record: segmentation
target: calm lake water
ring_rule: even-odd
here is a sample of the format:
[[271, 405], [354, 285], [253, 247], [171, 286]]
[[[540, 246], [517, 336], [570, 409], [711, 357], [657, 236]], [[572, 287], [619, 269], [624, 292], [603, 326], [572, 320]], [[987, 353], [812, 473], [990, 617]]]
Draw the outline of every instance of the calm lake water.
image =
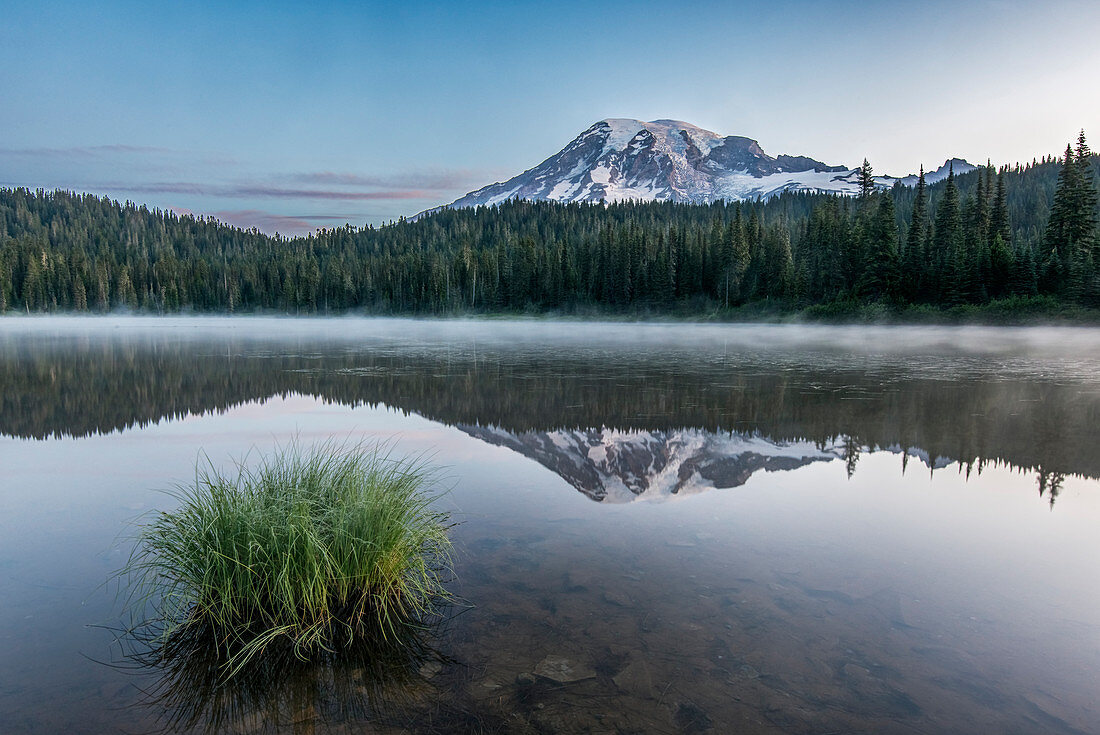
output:
[[[3, 318], [0, 336], [0, 733], [200, 732], [815, 733], [1100, 733], [1100, 330], [659, 325], [373, 320]], [[391, 668], [358, 653], [315, 664], [272, 667], [265, 675], [218, 688], [195, 660], [143, 667], [115, 637], [123, 607], [116, 587], [104, 583], [129, 555], [135, 520], [175, 502], [164, 492], [191, 479], [200, 451], [218, 466], [296, 438], [306, 443], [331, 437], [390, 441], [396, 454], [430, 453], [449, 490], [438, 502], [454, 514], [456, 604], [418, 659]]]

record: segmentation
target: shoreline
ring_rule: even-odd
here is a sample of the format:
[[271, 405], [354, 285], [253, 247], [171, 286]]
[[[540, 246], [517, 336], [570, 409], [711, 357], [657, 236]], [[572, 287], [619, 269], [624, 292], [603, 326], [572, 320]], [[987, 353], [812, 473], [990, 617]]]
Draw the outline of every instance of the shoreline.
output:
[[301, 320], [383, 319], [448, 322], [467, 321], [500, 322], [569, 323], [745, 325], [908, 326], [948, 327], [971, 326], [1027, 327], [1100, 327], [1100, 310], [1055, 304], [1040, 298], [1026, 302], [993, 302], [982, 305], [962, 305], [944, 309], [922, 305], [898, 307], [881, 304], [826, 304], [799, 308], [772, 304], [753, 304], [725, 309], [694, 309], [690, 308], [611, 310], [580, 307], [568, 310], [466, 311], [431, 313], [363, 309], [338, 312], [286, 312], [259, 310], [221, 311], [182, 310], [171, 312], [136, 311], [123, 309], [104, 312], [70, 311], [25, 312], [9, 311], [0, 315], [0, 325], [11, 320], [48, 319], [52, 317], [95, 320], [103, 318], [168, 319], [188, 319], [255, 318]]

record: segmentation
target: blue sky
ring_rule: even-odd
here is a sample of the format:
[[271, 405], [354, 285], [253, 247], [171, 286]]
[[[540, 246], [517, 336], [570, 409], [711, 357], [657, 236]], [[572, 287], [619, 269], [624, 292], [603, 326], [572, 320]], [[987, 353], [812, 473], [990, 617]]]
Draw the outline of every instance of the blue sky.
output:
[[878, 172], [901, 175], [957, 157], [1008, 164], [1060, 151], [1081, 127], [1099, 136], [1100, 3], [1092, 2], [739, 2], [281, 3], [0, 2], [0, 185], [69, 188], [220, 217], [235, 224], [294, 234], [320, 226], [377, 223], [420, 211], [534, 166], [602, 117], [677, 118], [720, 133], [755, 137], [767, 152], [808, 155], [832, 164], [856, 165], [866, 156]]

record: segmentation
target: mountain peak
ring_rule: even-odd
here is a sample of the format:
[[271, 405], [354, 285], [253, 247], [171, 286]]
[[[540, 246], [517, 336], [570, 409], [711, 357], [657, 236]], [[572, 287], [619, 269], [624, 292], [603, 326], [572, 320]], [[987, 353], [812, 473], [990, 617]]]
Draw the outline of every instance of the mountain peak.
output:
[[[808, 191], [847, 194], [859, 193], [855, 169], [829, 165], [805, 156], [767, 155], [755, 139], [741, 136], [723, 136], [683, 121], [664, 118], [647, 122], [631, 118], [607, 118], [592, 124], [555, 155], [508, 181], [496, 183], [470, 193], [452, 203], [452, 208], [497, 204], [513, 198], [567, 202], [610, 202], [628, 200], [706, 203], [718, 200], [765, 199], [785, 191]], [[951, 159], [944, 165], [960, 173], [975, 168], [961, 159]], [[887, 187], [899, 179], [887, 176], [876, 178], [880, 186]], [[938, 171], [925, 175], [928, 181], [938, 180]]]
[[[927, 184], [932, 184], [948, 178], [951, 172], [957, 175], [965, 174], [978, 168], [963, 159], [955, 157], [948, 159], [940, 166], [934, 170], [930, 171], [925, 171], [925, 180]], [[911, 174], [897, 180], [904, 185], [909, 186], [915, 186], [919, 179], [919, 175]]]

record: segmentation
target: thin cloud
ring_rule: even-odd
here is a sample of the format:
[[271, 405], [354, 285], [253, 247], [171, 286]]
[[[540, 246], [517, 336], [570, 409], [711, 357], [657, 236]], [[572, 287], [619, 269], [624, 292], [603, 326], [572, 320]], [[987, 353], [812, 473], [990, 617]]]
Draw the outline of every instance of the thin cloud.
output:
[[157, 182], [142, 184], [129, 184], [116, 182], [103, 184], [95, 188], [132, 193], [159, 194], [181, 194], [212, 197], [262, 199], [335, 200], [360, 201], [383, 200], [429, 199], [433, 196], [431, 192], [422, 190], [349, 191], [329, 189], [288, 188], [254, 184], [232, 185], [211, 185], [189, 182]]
[[61, 147], [35, 147], [17, 148], [0, 146], [0, 158], [19, 159], [30, 162], [35, 161], [42, 163], [59, 161], [71, 166], [77, 164], [93, 167], [107, 165], [114, 167], [143, 170], [149, 173], [160, 172], [159, 176], [180, 175], [169, 172], [185, 169], [238, 166], [241, 162], [233, 156], [221, 152], [188, 150], [165, 147], [122, 144]]
[[337, 200], [342, 199], [353, 200], [400, 199], [422, 199], [432, 197], [431, 193], [421, 190], [414, 190], [350, 191], [302, 189], [294, 189], [264, 186], [246, 186], [226, 190], [225, 196], [269, 198], [280, 198]]
[[299, 235], [308, 234], [325, 225], [331, 226], [333, 223], [358, 225], [364, 223], [369, 217], [364, 214], [321, 214], [287, 215], [256, 209], [230, 210], [220, 210], [208, 212], [197, 212], [189, 208], [169, 206], [169, 210], [180, 216], [189, 216], [200, 218], [211, 216], [224, 223], [247, 230], [255, 228], [267, 234]]
[[105, 145], [62, 147], [13, 148], [5, 147], [0, 147], [0, 154], [8, 155], [34, 157], [65, 158], [91, 158], [122, 154], [169, 154], [177, 152], [169, 148], [120, 144]]
[[212, 212], [213, 216], [219, 220], [228, 224], [245, 229], [255, 228], [269, 234], [277, 233], [288, 234], [304, 234], [316, 229], [315, 225], [303, 218], [277, 214], [261, 210], [247, 209], [249, 210], [223, 210]]
[[[175, 181], [110, 185], [113, 190], [145, 193], [173, 193], [233, 197], [369, 200], [374, 199], [419, 199], [437, 196], [436, 192], [465, 191], [480, 187], [494, 173], [469, 169], [437, 169], [378, 175], [369, 175], [328, 171], [283, 174], [267, 177], [271, 184], [217, 185]], [[206, 152], [192, 152], [166, 147], [119, 144], [60, 147], [0, 147], [0, 157], [11, 157], [94, 162], [110, 162], [113, 158], [117, 165], [138, 166], [154, 171], [160, 168], [162, 176], [172, 169], [178, 169], [181, 163], [203, 166], [234, 166], [241, 163], [231, 156]], [[316, 186], [317, 189], [279, 185], [278, 181]]]
[[389, 175], [364, 175], [327, 171], [294, 174], [289, 179], [299, 183], [340, 186], [376, 187], [386, 189], [414, 189], [440, 191], [464, 189], [485, 179], [485, 173], [467, 169], [455, 169], [453, 170], [421, 171]]
[[350, 214], [300, 215], [291, 215], [294, 217], [307, 220], [320, 222], [325, 221], [337, 221], [343, 223], [353, 223], [361, 220], [366, 221], [369, 215], [359, 213], [357, 214]]

